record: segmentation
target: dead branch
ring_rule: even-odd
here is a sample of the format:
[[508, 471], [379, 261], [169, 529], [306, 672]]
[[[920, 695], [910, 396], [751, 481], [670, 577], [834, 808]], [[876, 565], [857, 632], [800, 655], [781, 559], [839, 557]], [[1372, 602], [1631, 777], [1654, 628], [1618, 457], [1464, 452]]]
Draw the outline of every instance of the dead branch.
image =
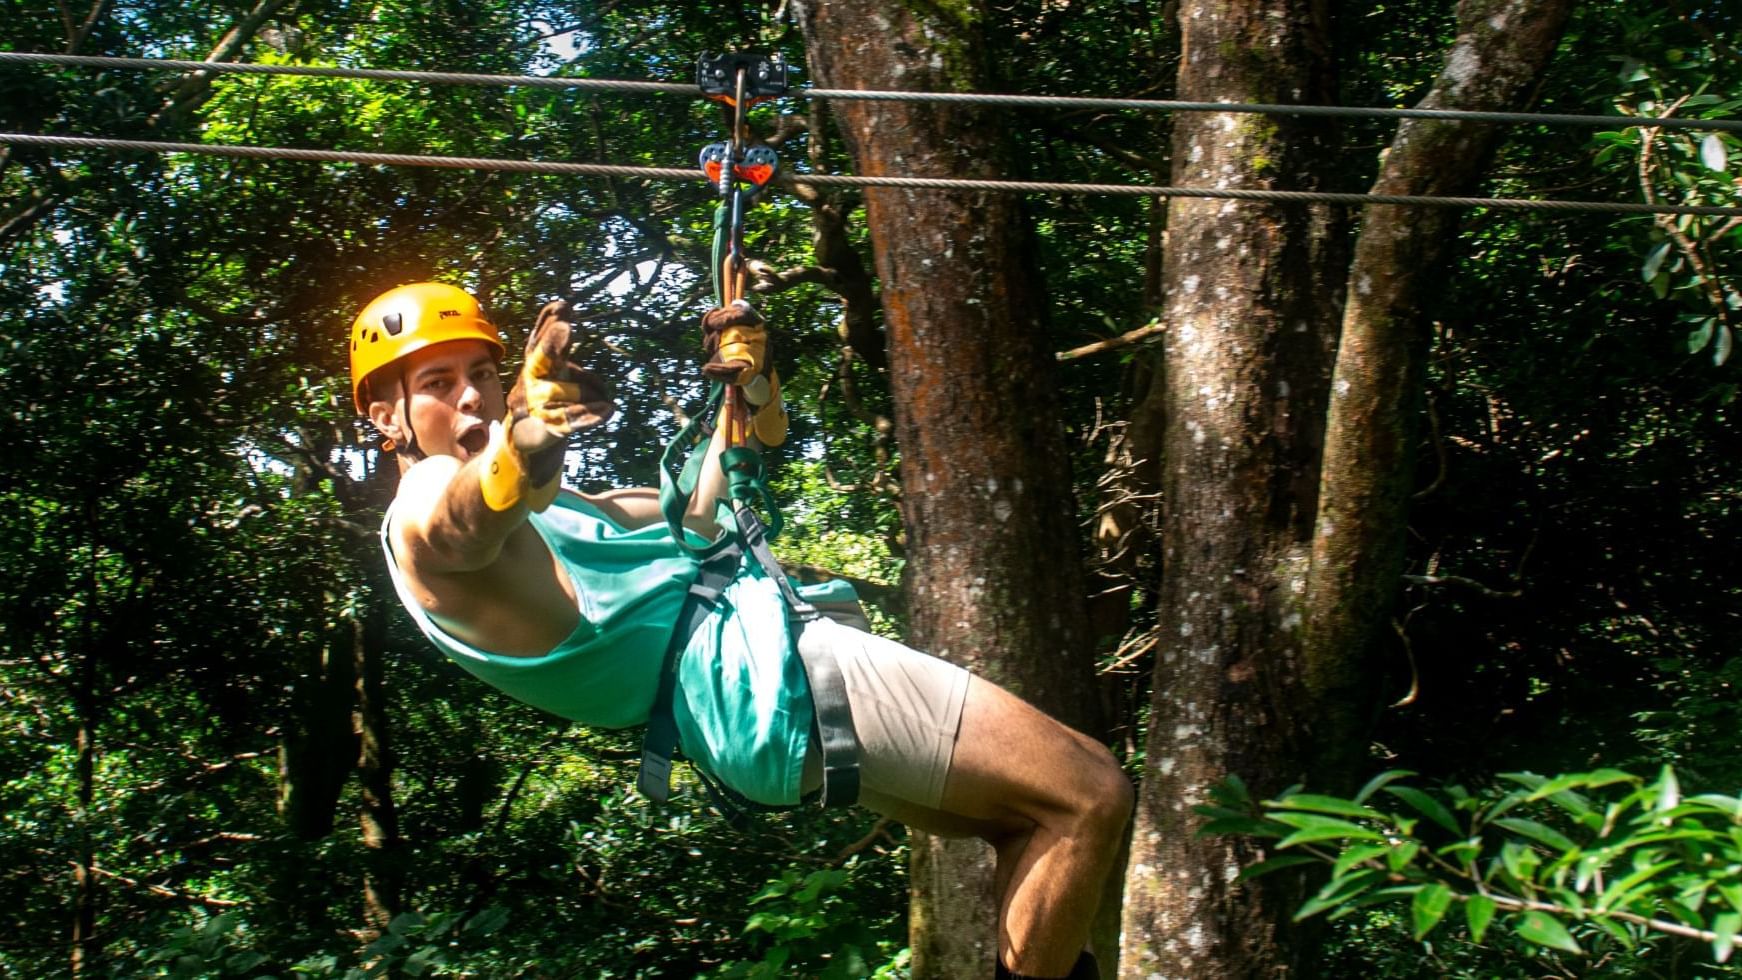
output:
[[1426, 403], [1426, 414], [1429, 422], [1430, 436], [1435, 453], [1437, 468], [1435, 476], [1428, 486], [1412, 495], [1412, 499], [1419, 500], [1427, 498], [1443, 486], [1449, 476], [1448, 455], [1432, 393], [1429, 391]]
[[1392, 625], [1403, 646], [1410, 671], [1410, 685], [1408, 691], [1399, 699], [1389, 706], [1394, 708], [1407, 706], [1414, 703], [1419, 695], [1419, 672], [1413, 651], [1413, 647], [1408, 635], [1405, 623], [1393, 618]]
[[1118, 672], [1139, 660], [1152, 651], [1160, 643], [1160, 632], [1159, 627], [1152, 626], [1124, 640], [1115, 652], [1113, 661], [1097, 672], [1103, 675]]
[[1523, 589], [1501, 590], [1493, 588], [1475, 579], [1458, 575], [1404, 575], [1403, 579], [1406, 583], [1431, 587], [1454, 586], [1470, 589], [1490, 598], [1521, 598], [1524, 594]]
[[[120, 883], [134, 889], [143, 891], [156, 897], [204, 906], [210, 908], [226, 909], [242, 907], [246, 904], [238, 901], [218, 899], [184, 892], [158, 885], [149, 884], [91, 864], [89, 871], [94, 874]], [[79, 867], [78, 862], [69, 861], [75, 868]]]
[[892, 844], [897, 843], [889, 832], [891, 820], [885, 817], [880, 817], [863, 837], [841, 849], [828, 863], [832, 866], [838, 866], [845, 863], [849, 858], [869, 847], [879, 839], [887, 840]]
[[1166, 331], [1166, 326], [1157, 320], [1121, 335], [1068, 350], [1056, 353], [1055, 360], [1062, 362], [1078, 359], [1137, 344]]

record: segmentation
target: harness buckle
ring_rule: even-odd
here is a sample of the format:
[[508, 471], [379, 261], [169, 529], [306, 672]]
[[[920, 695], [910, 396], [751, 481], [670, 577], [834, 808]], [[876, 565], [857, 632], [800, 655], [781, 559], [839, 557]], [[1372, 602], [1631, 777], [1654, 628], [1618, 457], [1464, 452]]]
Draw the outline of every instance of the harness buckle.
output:
[[672, 762], [669, 757], [649, 749], [644, 749], [636, 788], [645, 798], [658, 803], [664, 803], [669, 800], [672, 768]]

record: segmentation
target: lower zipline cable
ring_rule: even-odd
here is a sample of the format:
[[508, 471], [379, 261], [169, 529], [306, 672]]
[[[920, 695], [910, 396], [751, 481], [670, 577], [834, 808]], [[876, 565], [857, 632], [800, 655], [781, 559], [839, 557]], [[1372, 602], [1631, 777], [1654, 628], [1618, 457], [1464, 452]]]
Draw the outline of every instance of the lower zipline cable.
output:
[[[1271, 202], [1417, 206], [1572, 212], [1690, 215], [1742, 218], [1742, 207], [1500, 198], [1420, 196], [1229, 188], [1213, 188], [914, 177], [793, 174], [786, 180], [815, 187], [878, 187], [919, 190], [1219, 199]], [[0, 132], [0, 144], [79, 150], [108, 150], [192, 154], [251, 159], [273, 159], [544, 174], [597, 176], [697, 182], [696, 169], [462, 157], [396, 154], [222, 144], [162, 142]]]

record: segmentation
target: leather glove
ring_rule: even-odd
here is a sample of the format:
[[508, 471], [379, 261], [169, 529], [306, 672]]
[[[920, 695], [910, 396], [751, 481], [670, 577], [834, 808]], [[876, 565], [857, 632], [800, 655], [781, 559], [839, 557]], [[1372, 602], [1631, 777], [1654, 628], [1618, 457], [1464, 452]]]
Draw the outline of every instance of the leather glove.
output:
[[507, 398], [508, 416], [506, 433], [493, 425], [481, 484], [486, 503], [494, 510], [507, 510], [525, 499], [535, 512], [544, 510], [554, 498], [560, 479], [564, 448], [569, 437], [607, 422], [616, 411], [608, 383], [602, 377], [567, 360], [573, 333], [570, 304], [558, 299], [544, 306], [528, 339], [524, 363]]
[[701, 370], [708, 378], [726, 383], [743, 385], [762, 372], [767, 362], [768, 337], [763, 319], [747, 301], [739, 299], [728, 305], [710, 310], [702, 319], [705, 362]]

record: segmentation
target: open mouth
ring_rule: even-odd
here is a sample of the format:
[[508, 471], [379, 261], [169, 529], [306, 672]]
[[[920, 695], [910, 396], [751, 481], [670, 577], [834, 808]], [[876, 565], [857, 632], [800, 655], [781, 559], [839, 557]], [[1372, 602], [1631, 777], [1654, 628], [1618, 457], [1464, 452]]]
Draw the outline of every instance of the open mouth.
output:
[[479, 425], [468, 429], [460, 437], [458, 441], [462, 449], [466, 452], [467, 458], [475, 457], [482, 452], [488, 443], [488, 431], [485, 426]]

